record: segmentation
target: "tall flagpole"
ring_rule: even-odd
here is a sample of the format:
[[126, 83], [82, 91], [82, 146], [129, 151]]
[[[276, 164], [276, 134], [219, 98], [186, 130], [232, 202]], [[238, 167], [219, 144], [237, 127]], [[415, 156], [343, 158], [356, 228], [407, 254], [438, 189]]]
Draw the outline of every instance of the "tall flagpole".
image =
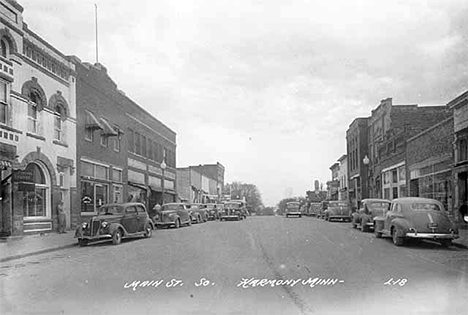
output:
[[97, 11], [97, 4], [95, 4], [95, 32], [96, 48], [96, 63], [99, 63], [98, 54], [98, 28]]

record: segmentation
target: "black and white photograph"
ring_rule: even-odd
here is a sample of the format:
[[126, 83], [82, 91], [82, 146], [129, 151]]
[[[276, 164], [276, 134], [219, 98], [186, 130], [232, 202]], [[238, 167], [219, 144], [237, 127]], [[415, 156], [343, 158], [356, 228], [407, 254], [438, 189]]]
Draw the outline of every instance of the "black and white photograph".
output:
[[364, 315], [373, 314], [450, 315], [468, 314], [468, 1], [462, 0], [65, 0], [0, 0], [0, 315], [110, 315], [135, 314], [188, 315]]

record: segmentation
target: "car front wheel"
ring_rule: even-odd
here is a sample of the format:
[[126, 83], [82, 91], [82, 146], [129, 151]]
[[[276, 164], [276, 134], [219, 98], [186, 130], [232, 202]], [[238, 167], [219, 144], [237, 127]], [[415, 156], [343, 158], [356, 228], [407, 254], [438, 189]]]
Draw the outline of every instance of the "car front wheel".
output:
[[122, 237], [122, 231], [119, 229], [117, 229], [114, 233], [112, 239], [112, 243], [115, 245], [117, 245], [121, 243]]
[[151, 238], [152, 234], [152, 228], [150, 224], [147, 224], [145, 228], [145, 232], [144, 237], [147, 238]]

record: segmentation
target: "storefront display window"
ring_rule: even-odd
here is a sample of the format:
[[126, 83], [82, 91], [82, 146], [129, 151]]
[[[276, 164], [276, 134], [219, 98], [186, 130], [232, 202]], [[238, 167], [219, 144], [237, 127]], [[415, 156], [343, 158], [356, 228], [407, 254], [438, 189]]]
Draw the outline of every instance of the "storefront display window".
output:
[[29, 163], [25, 170], [32, 172], [35, 185], [35, 189], [32, 191], [23, 191], [22, 197], [23, 215], [26, 217], [45, 217], [48, 215], [47, 210], [47, 206], [49, 187], [46, 178], [44, 170], [38, 165], [34, 163]]
[[86, 181], [82, 181], [81, 186], [81, 212], [96, 212], [99, 207], [108, 202], [108, 185], [104, 184], [95, 183]]

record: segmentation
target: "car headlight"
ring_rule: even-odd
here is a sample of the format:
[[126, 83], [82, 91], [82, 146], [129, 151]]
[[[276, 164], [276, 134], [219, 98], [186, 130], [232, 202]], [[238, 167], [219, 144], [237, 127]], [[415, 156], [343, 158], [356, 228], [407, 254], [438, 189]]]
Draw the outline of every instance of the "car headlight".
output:
[[108, 222], [104, 221], [101, 223], [101, 227], [103, 228], [106, 228], [108, 226]]
[[82, 228], [85, 229], [88, 227], [88, 223], [87, 222], [83, 222], [82, 224]]

